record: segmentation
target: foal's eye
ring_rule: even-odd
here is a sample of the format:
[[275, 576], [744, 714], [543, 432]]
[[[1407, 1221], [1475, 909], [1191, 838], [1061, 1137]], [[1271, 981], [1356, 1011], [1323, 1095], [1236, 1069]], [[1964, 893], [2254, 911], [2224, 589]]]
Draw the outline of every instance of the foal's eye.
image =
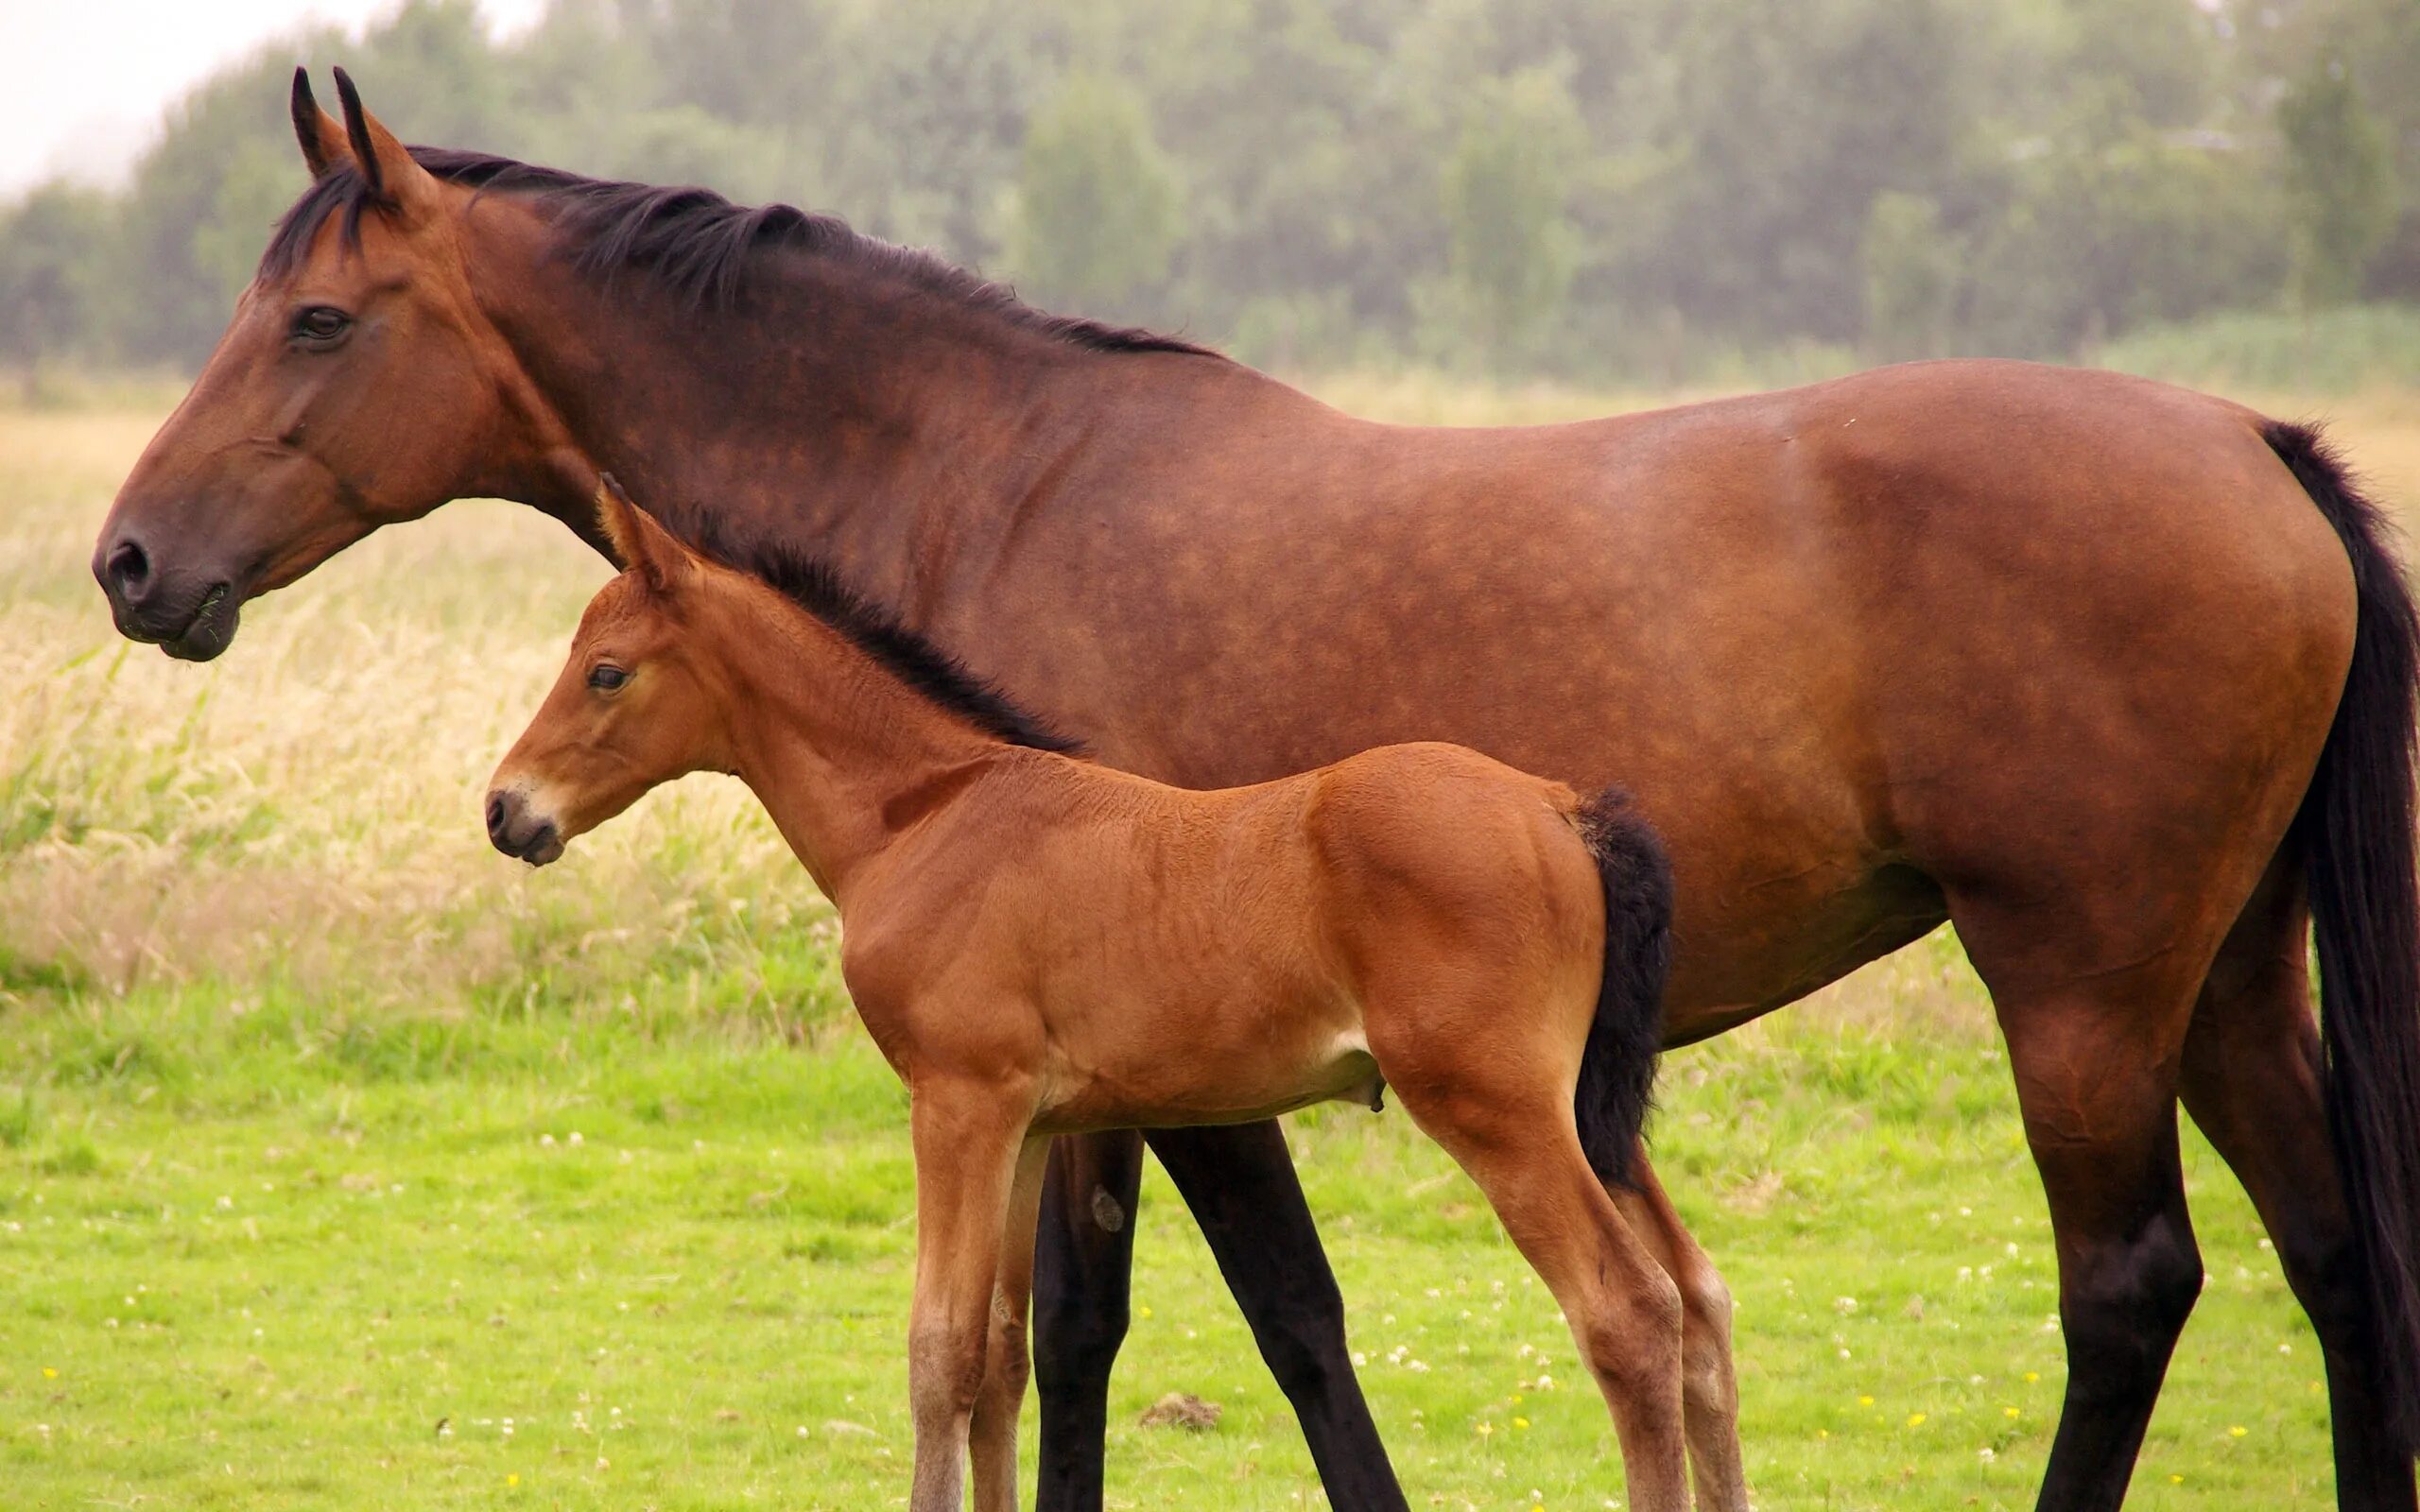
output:
[[306, 344], [324, 345], [334, 342], [344, 334], [352, 322], [350, 316], [333, 306], [306, 306], [295, 315], [292, 324], [292, 335], [295, 339]]
[[588, 687], [602, 692], [612, 692], [620, 688], [627, 682], [629, 675], [624, 669], [609, 664], [600, 664], [593, 668], [588, 678]]

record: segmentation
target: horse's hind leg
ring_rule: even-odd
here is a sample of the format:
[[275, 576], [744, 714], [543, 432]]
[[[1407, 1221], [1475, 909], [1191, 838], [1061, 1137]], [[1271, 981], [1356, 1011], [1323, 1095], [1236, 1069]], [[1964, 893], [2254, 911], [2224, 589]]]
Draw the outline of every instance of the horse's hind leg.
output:
[[2289, 1281], [2319, 1334], [2329, 1386], [2339, 1504], [2350, 1512], [2411, 1512], [2415, 1505], [2412, 1464], [2394, 1447], [2374, 1386], [2376, 1334], [2367, 1316], [2358, 1245], [2335, 1163], [2322, 1102], [2320, 1045], [2309, 1002], [2306, 944], [2308, 922], [2293, 868], [2281, 856], [2227, 938], [2199, 999], [2184, 1047], [2182, 1091], [2187, 1109], [2244, 1184], [2272, 1237]]
[[1649, 1163], [1643, 1145], [1633, 1157], [1638, 1188], [1611, 1194], [1619, 1211], [1677, 1287], [1683, 1310], [1682, 1355], [1685, 1428], [1701, 1512], [1746, 1512], [1749, 1503], [1737, 1431], [1737, 1395], [1732, 1349], [1732, 1303], [1727, 1285], [1681, 1220]]
[[[1559, 1093], [1551, 1074], [1519, 1074], [1509, 1053], [1504, 1061], [1437, 1077], [1389, 1075], [1408, 1112], [1457, 1160], [1481, 1189], [1513, 1242], [1548, 1287], [1564, 1313], [1580, 1353], [1609, 1404], [1619, 1439], [1632, 1505], [1638, 1512], [1682, 1512], [1689, 1505], [1686, 1442], [1682, 1419], [1682, 1301], [1673, 1281], [1623, 1219], [1582, 1154], [1566, 1093]], [[1544, 1073], [1545, 1061], [1531, 1057], [1530, 1070]]]
[[2043, 919], [2040, 910], [1994, 908], [1951, 892], [1951, 910], [1976, 966], [1990, 986], [2008, 1043], [2028, 1140], [2048, 1196], [2059, 1263], [2061, 1317], [2069, 1363], [2066, 1399], [2037, 1505], [2045, 1512], [2114, 1512], [2121, 1503], [2173, 1347], [2202, 1287], [2203, 1268], [2185, 1204], [2176, 1124], [2176, 1066], [2193, 1002], [2210, 953], [2190, 939], [2135, 954], [2125, 964], [2080, 971], [2056, 954], [2057, 942], [2079, 937], [2081, 920]]

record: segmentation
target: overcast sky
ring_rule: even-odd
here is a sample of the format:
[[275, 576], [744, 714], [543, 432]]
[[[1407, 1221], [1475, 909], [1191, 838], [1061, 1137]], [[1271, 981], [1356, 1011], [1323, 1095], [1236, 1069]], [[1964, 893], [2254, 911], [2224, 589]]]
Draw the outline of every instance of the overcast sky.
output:
[[[399, 9], [400, 0], [0, 0], [0, 200], [60, 172], [89, 180], [112, 183], [156, 133], [167, 105], [218, 67], [309, 25], [336, 23], [358, 34], [366, 21]], [[528, 26], [544, 10], [544, 0], [478, 0], [492, 29], [508, 32]]]

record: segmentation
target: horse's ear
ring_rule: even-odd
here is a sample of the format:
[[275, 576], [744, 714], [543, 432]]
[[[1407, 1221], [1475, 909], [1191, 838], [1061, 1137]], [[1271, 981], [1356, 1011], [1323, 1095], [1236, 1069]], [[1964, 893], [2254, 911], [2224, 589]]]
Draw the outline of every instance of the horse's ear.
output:
[[433, 207], [437, 197], [436, 180], [413, 160], [406, 146], [362, 107], [357, 90], [342, 67], [334, 69], [351, 156], [374, 198], [409, 215]]
[[330, 172], [351, 163], [352, 155], [343, 126], [319, 107], [311, 88], [306, 68], [298, 66], [294, 73], [290, 103], [290, 114], [302, 156], [315, 179], [326, 177]]
[[638, 571], [650, 588], [660, 593], [672, 591], [688, 576], [696, 559], [690, 550], [626, 494], [611, 473], [600, 473], [597, 499], [597, 524], [620, 564], [626, 571]]

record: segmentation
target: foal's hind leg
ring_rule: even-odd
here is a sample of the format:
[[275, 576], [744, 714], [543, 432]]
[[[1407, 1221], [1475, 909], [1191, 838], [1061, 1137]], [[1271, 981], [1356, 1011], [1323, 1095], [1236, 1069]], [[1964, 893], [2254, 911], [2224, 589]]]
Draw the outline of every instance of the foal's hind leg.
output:
[[2308, 923], [2290, 864], [2280, 859], [2231, 933], [2201, 994], [2184, 1047], [2182, 1088], [2186, 1108], [2246, 1187], [2271, 1235], [2290, 1283], [2319, 1334], [2329, 1387], [2339, 1505], [2350, 1512], [2412, 1512], [2415, 1503], [2412, 1463], [2393, 1443], [2375, 1390], [2375, 1343], [2360, 1272], [2360, 1260], [2322, 1106], [2319, 1040], [2309, 1003], [2306, 945]]
[[1632, 1169], [1639, 1182], [1636, 1190], [1611, 1192], [1617, 1209], [1678, 1289], [1684, 1314], [1682, 1352], [1685, 1428], [1701, 1512], [1747, 1512], [1749, 1503], [1737, 1431], [1737, 1395], [1732, 1349], [1732, 1297], [1719, 1272], [1679, 1218], [1649, 1163], [1643, 1144], [1634, 1154]]
[[1389, 1076], [1409, 1113], [1456, 1160], [1482, 1190], [1505, 1228], [1560, 1304], [1584, 1363], [1609, 1404], [1620, 1444], [1632, 1507], [1638, 1512], [1682, 1512], [1689, 1506], [1682, 1396], [1682, 1305], [1677, 1287], [1623, 1219], [1582, 1154], [1566, 1092], [1558, 1093], [1550, 1075], [1519, 1075], [1509, 1061], [1444, 1077]]

